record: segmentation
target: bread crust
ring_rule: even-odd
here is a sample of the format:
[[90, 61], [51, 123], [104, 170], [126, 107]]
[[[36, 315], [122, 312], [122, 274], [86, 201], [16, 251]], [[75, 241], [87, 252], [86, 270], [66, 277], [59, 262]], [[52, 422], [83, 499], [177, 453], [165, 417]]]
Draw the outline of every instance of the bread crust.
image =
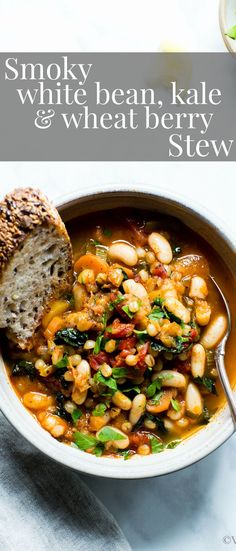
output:
[[61, 219], [59, 214], [56, 209], [40, 191], [36, 189], [28, 188], [23, 189], [19, 188], [8, 194], [0, 204], [0, 292], [1, 290], [1, 283], [8, 267], [14, 258], [14, 254], [21, 249], [26, 240], [42, 227], [55, 228], [58, 235], [67, 247], [66, 257], [67, 267], [67, 271], [58, 286], [52, 286], [51, 292], [45, 301], [43, 310], [36, 323], [32, 328], [32, 336], [29, 338], [22, 338], [16, 335], [12, 329], [11, 324], [4, 324], [0, 326], [6, 329], [6, 333], [9, 339], [13, 341], [17, 346], [23, 349], [30, 349], [33, 345], [36, 331], [44, 314], [47, 309], [50, 302], [58, 297], [63, 293], [71, 289], [73, 281], [73, 259], [71, 242], [64, 224]]
[[[44, 225], [51, 225], [56, 226], [57, 230], [68, 244], [72, 256], [72, 250], [70, 240], [65, 227], [56, 209], [52, 206], [48, 200], [39, 190], [31, 188], [19, 188], [8, 194], [0, 204], [0, 273], [2, 272], [14, 253], [25, 239], [37, 226]], [[71, 274], [68, 274], [68, 282], [72, 276], [72, 262], [71, 264]]]

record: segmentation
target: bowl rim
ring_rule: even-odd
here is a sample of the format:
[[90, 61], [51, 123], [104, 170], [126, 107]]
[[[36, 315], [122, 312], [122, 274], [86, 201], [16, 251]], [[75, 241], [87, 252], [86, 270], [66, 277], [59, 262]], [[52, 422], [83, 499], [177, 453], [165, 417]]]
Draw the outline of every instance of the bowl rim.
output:
[[[107, 478], [122, 479], [141, 479], [168, 474], [185, 468], [204, 458], [224, 443], [235, 431], [228, 407], [225, 405], [215, 417], [213, 422], [185, 440], [174, 450], [167, 450], [159, 456], [135, 457], [130, 461], [121, 461], [109, 458], [98, 458], [62, 444], [54, 439], [36, 423], [34, 419], [21, 403], [11, 386], [2, 358], [0, 353], [0, 388], [1, 408], [4, 415], [17, 431], [36, 448], [52, 459], [68, 467], [85, 474]], [[134, 187], [125, 183], [117, 185], [110, 185], [102, 190], [96, 185], [92, 186], [88, 191], [79, 190], [59, 196], [54, 203], [60, 212], [64, 208], [68, 208], [80, 200], [86, 201], [92, 198], [113, 195], [122, 196], [126, 195], [149, 196], [156, 200], [159, 198], [184, 207], [190, 214], [203, 220], [219, 234], [233, 252], [235, 251], [235, 240], [229, 227], [212, 212], [197, 202], [192, 203], [190, 199], [181, 194], [144, 184]], [[204, 441], [204, 436], [208, 430], [211, 426], [211, 435], [209, 440]], [[156, 459], [161, 456], [165, 456], [166, 461]], [[181, 453], [186, 446], [187, 453]], [[193, 441], [196, 447], [190, 445]], [[20, 415], [15, 415], [17, 410]]]
[[[219, 23], [222, 36], [224, 42], [226, 47], [230, 53], [236, 53], [236, 41], [231, 40], [226, 34], [227, 25], [226, 22], [226, 17], [227, 1], [229, 0], [220, 0], [219, 5]], [[235, 46], [234, 43], [234, 41], [235, 42]]]

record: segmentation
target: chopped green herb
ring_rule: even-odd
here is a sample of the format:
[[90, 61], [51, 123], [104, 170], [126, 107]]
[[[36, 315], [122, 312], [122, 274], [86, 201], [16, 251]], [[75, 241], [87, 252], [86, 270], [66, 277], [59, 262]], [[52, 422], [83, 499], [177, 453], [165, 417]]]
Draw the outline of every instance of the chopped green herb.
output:
[[174, 246], [173, 245], [172, 251], [174, 255], [182, 254], [181, 253], [182, 251], [181, 246], [176, 246], [178, 245]]
[[236, 26], [234, 26], [230, 28], [227, 32], [226, 34], [225, 32], [226, 36], [227, 36], [234, 40], [236, 39]]
[[128, 305], [126, 305], [122, 307], [122, 310], [127, 314], [130, 319], [132, 319], [134, 317], [135, 313], [132, 313], [130, 310]]
[[145, 343], [148, 338], [148, 335], [146, 330], [136, 330], [132, 331], [137, 335], [140, 345], [141, 344]]
[[119, 294], [116, 299], [109, 304], [109, 310], [112, 311], [116, 306], [117, 305], [122, 302], [125, 298], [122, 294]]
[[98, 338], [96, 339], [94, 348], [93, 352], [94, 354], [98, 354], [100, 352], [103, 338], [103, 333], [102, 333], [96, 337]]
[[117, 390], [117, 384], [114, 378], [110, 377], [106, 378], [102, 375], [101, 371], [99, 370], [94, 376], [93, 378], [95, 382], [101, 383], [109, 388], [114, 392]]
[[172, 440], [174, 441], [170, 441], [166, 446], [166, 449], [173, 449], [180, 444], [181, 441], [179, 440]]
[[82, 416], [82, 410], [78, 408], [76, 408], [71, 414], [72, 419], [74, 424], [76, 424], [77, 420]]
[[158, 307], [154, 307], [152, 311], [148, 316], [149, 319], [153, 320], [157, 320], [163, 318], [164, 316], [163, 310]]
[[128, 276], [126, 272], [124, 272], [126, 271], [122, 269], [122, 273], [124, 280], [127, 280], [128, 278]]
[[135, 386], [130, 386], [127, 388], [123, 388], [122, 386], [122, 392], [124, 393], [128, 393], [132, 391], [137, 393], [138, 395], [141, 391], [138, 385], [133, 385]]
[[145, 330], [135, 330], [135, 328], [133, 332], [139, 337], [142, 336], [146, 335], [144, 336], [147, 336], [147, 331]]
[[150, 319], [158, 319], [163, 318], [167, 319], [172, 322], [177, 322], [175, 323], [181, 324], [181, 319], [176, 316], [172, 313], [168, 311], [165, 307], [164, 303], [165, 301], [159, 297], [157, 297], [154, 301], [154, 305], [155, 305], [159, 308], [154, 308], [149, 316]]
[[74, 328], [66, 328], [60, 330], [56, 332], [55, 336], [54, 341], [57, 344], [67, 344], [76, 348], [79, 348], [83, 346], [88, 338], [88, 333], [84, 332], [80, 332], [78, 329]]
[[149, 439], [151, 443], [151, 447], [152, 453], [159, 453], [163, 451], [164, 451], [165, 447], [164, 443], [159, 440], [158, 438], [153, 435], [149, 435]]
[[119, 294], [115, 300], [111, 303], [113, 305], [111, 306], [115, 306], [117, 305], [124, 300], [125, 297], [121, 294]]
[[167, 380], [171, 379], [173, 376], [172, 374], [163, 374], [160, 372], [157, 378], [148, 386], [147, 391], [147, 395], [151, 398], [153, 397], [156, 392], [156, 390], [160, 390], [162, 387], [164, 381]]
[[101, 318], [101, 322], [102, 322], [104, 327], [103, 329], [105, 330], [107, 323], [108, 315], [109, 314], [105, 311], [102, 316]]
[[147, 395], [151, 398], [155, 395], [156, 391], [156, 390], [161, 388], [161, 384], [158, 380], [153, 381], [147, 388]]
[[101, 245], [101, 242], [95, 239], [91, 239], [90, 238], [89, 243], [95, 246], [100, 245]]
[[67, 367], [69, 362], [68, 361], [68, 355], [66, 354], [64, 354], [63, 358], [57, 362], [56, 367], [58, 369], [64, 368]]
[[123, 460], [128, 460], [131, 456], [132, 458], [132, 452], [129, 450], [123, 450], [125, 451], [121, 451], [119, 454], [125, 459]]
[[104, 451], [104, 447], [102, 443], [98, 443], [95, 447], [92, 452], [92, 453], [97, 456], [95, 457], [100, 457], [102, 456]]
[[126, 438], [126, 437], [115, 429], [110, 427], [104, 426], [106, 427], [101, 428], [97, 437], [100, 442], [104, 443], [109, 441], [113, 441], [122, 440]]
[[84, 451], [97, 445], [97, 439], [94, 437], [87, 434], [84, 434], [78, 431], [74, 433], [74, 441], [77, 447]]
[[154, 405], [156, 405], [160, 403], [160, 400], [163, 394], [163, 391], [160, 391], [154, 395], [151, 399], [151, 403]]
[[104, 403], [100, 403], [98, 404], [97, 404], [95, 408], [92, 412], [92, 415], [97, 416], [103, 416], [106, 410], [107, 409], [105, 404]]
[[125, 378], [128, 373], [128, 369], [124, 367], [119, 367], [121, 368], [113, 368], [112, 372], [112, 376], [116, 379], [123, 378], [124, 376]]
[[103, 230], [103, 232], [104, 236], [109, 237], [113, 236], [112, 235], [112, 231], [110, 229], [106, 228]]
[[157, 306], [162, 307], [164, 301], [165, 300], [159, 297], [158, 297], [154, 299], [154, 304]]
[[174, 399], [171, 399], [171, 404], [173, 408], [176, 412], [179, 412], [181, 408], [181, 406], [178, 400]]

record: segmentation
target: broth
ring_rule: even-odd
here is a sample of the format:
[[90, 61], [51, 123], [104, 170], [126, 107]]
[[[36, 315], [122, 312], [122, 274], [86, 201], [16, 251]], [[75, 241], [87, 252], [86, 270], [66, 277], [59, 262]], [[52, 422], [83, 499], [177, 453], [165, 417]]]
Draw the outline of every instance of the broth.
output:
[[[56, 364], [52, 359], [55, 350], [54, 335], [50, 336], [50, 322], [39, 330], [37, 344], [28, 355], [12, 351], [12, 361], [18, 361], [18, 356], [32, 363], [34, 373], [33, 380], [26, 374], [19, 372], [11, 375], [11, 381], [21, 400], [46, 430], [63, 442], [69, 444], [75, 441], [79, 448], [97, 455], [129, 456], [137, 452], [143, 455], [164, 450], [167, 446], [174, 447], [179, 439], [185, 438], [205, 424], [225, 403], [224, 394], [215, 372], [212, 350], [208, 351], [204, 377], [210, 379], [203, 384], [203, 377], [192, 377], [191, 358], [193, 347], [199, 343], [204, 327], [198, 324], [190, 326], [168, 309], [168, 298], [160, 298], [163, 281], [174, 282], [178, 295], [187, 310], [192, 311], [195, 322], [197, 304], [207, 303], [211, 310], [210, 321], [225, 314], [224, 305], [209, 276], [213, 275], [229, 301], [232, 315], [232, 331], [227, 345], [226, 365], [231, 384], [236, 384], [233, 360], [236, 356], [236, 341], [234, 337], [236, 325], [236, 284], [228, 269], [209, 245], [200, 237], [176, 219], [155, 213], [126, 209], [108, 211], [84, 216], [69, 222], [67, 228], [73, 245], [76, 274], [75, 281], [80, 293], [86, 293], [86, 301], [93, 295], [99, 297], [98, 309], [103, 316], [102, 293], [106, 299], [105, 310], [118, 298], [122, 303], [126, 279], [135, 281], [146, 289], [149, 297], [156, 295], [144, 316], [146, 321], [135, 322], [139, 312], [144, 306], [134, 293], [121, 313], [118, 302], [109, 313], [105, 331], [99, 326], [101, 322], [93, 303], [94, 327], [84, 329], [73, 321], [72, 326], [88, 334], [87, 341], [73, 349], [65, 342], [55, 346], [64, 352]], [[108, 352], [109, 329], [112, 335], [114, 320], [118, 316], [120, 324], [127, 325], [134, 323], [136, 332], [131, 345], [129, 356], [140, 356], [142, 349], [150, 336], [147, 332], [148, 325], [159, 324], [158, 320], [176, 330], [179, 336], [168, 336], [184, 346], [179, 353], [158, 350], [158, 354], [147, 348], [145, 359], [150, 365], [133, 364], [124, 354], [120, 365], [116, 359], [122, 350], [122, 339], [129, 339], [131, 335], [115, 337], [115, 350]], [[172, 388], [168, 380], [160, 382], [156, 365], [161, 357], [164, 364], [164, 370], [176, 371], [185, 377], [187, 387], [193, 382], [193, 392], [200, 393], [205, 405], [200, 415], [186, 410], [186, 388]], [[119, 242], [129, 246], [131, 256], [133, 251], [144, 251], [135, 265], [128, 265], [118, 258], [111, 259], [107, 254], [112, 244]], [[170, 263], [160, 262], [157, 252], [150, 247], [148, 235], [161, 235], [171, 246], [174, 256]], [[97, 256], [102, 262], [109, 263], [113, 270], [113, 277], [110, 271], [98, 280], [99, 272], [94, 280], [89, 267], [79, 260], [88, 254]], [[138, 380], [136, 365], [140, 366], [140, 372], [144, 380], [136, 385], [138, 391], [126, 389], [131, 376], [113, 379], [114, 370], [118, 366], [135, 373], [133, 380]], [[207, 282], [208, 293], [206, 299], [190, 298], [188, 292], [195, 276]], [[149, 413], [143, 409], [141, 418], [135, 424], [131, 422], [130, 402], [142, 402], [142, 395], [149, 406]], [[86, 362], [90, 364], [87, 383], [80, 382], [77, 400], [71, 389], [75, 387], [75, 371], [79, 372], [83, 365], [86, 373]], [[81, 310], [70, 303], [60, 315], [63, 321], [57, 331], [71, 326], [69, 316]], [[41, 408], [33, 408], [29, 396], [32, 391], [47, 398]], [[113, 394], [119, 391], [126, 397], [126, 405], [124, 409], [117, 404]], [[159, 402], [172, 393], [167, 410], [161, 410]], [[64, 368], [67, 373], [67, 384], [62, 383], [62, 378], [57, 379], [57, 372]], [[96, 365], [92, 357], [105, 352], [104, 363]], [[40, 358], [49, 368], [49, 376], [38, 367]], [[114, 431], [111, 441], [105, 440], [105, 427]], [[87, 434], [90, 438], [90, 447], [84, 447], [83, 438]], [[85, 363], [76, 365], [75, 355], [81, 356]], [[151, 413], [155, 400], [160, 413]], [[101, 438], [95, 445], [93, 440], [100, 430]], [[148, 280], [142, 279], [140, 275], [141, 271], [148, 273]], [[102, 375], [103, 364], [108, 365], [107, 375]], [[120, 285], [114, 283], [114, 276], [121, 276]], [[217, 396], [209, 391], [209, 385], [213, 383], [212, 389], [216, 388]], [[120, 433], [124, 435], [117, 444], [114, 437]], [[129, 445], [122, 448], [125, 437], [129, 439]], [[155, 388], [155, 380], [159, 381], [153, 396], [151, 386]], [[98, 354], [94, 351], [101, 335]], [[84, 391], [86, 400], [80, 403], [81, 395]], [[154, 257], [150, 263], [147, 259], [150, 252]], [[113, 389], [106, 384], [115, 380]], [[63, 366], [65, 355], [70, 363]], [[120, 409], [116, 417], [112, 409]], [[39, 353], [40, 347], [45, 349], [43, 354]], [[69, 297], [62, 297], [64, 303]], [[95, 379], [100, 372], [100, 380]], [[91, 383], [92, 375], [96, 383]], [[105, 425], [100, 425], [102, 417]], [[56, 426], [51, 431], [54, 420]], [[79, 300], [74, 291], [75, 300]], [[38, 373], [35, 377], [35, 366]]]

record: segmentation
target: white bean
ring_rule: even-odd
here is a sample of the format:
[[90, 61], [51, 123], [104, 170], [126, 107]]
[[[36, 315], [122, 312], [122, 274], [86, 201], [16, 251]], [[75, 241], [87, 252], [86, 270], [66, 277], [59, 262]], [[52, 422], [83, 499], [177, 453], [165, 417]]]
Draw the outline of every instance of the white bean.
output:
[[164, 418], [164, 421], [163, 421], [165, 429], [169, 432], [175, 432], [175, 426], [173, 422], [167, 418]]
[[211, 349], [213, 348], [220, 342], [224, 335], [226, 331], [227, 327], [227, 320], [225, 316], [223, 315], [218, 315], [218, 316], [214, 318], [207, 328], [205, 330], [200, 341], [204, 348], [207, 349]]
[[58, 438], [62, 436], [65, 432], [67, 428], [67, 424], [65, 420], [62, 419], [56, 415], [54, 415], [48, 412], [40, 412], [38, 415], [38, 419], [41, 424], [42, 427], [49, 432], [50, 432], [53, 437]]
[[112, 401], [115, 405], [123, 410], [130, 410], [131, 408], [132, 403], [130, 399], [124, 394], [120, 391], [118, 390], [113, 394], [112, 399]]
[[165, 237], [158, 233], [154, 232], [149, 235], [148, 240], [149, 245], [154, 252], [158, 260], [164, 264], [169, 264], [172, 260], [173, 256], [171, 247], [169, 243]]
[[208, 290], [206, 282], [202, 277], [198, 276], [194, 276], [191, 280], [190, 290], [189, 293], [189, 297], [194, 298], [204, 299], [206, 298], [208, 294]]
[[187, 324], [189, 323], [191, 318], [190, 313], [190, 311], [178, 300], [172, 297], [168, 297], [170, 298], [166, 298], [164, 303], [167, 310], [174, 314], [176, 317], [180, 318], [183, 322]]
[[[120, 435], [124, 437], [123, 438], [119, 440], [112, 440], [112, 446], [113, 446], [119, 449], [124, 449], [128, 447], [129, 445], [129, 437], [123, 432], [115, 427], [108, 425], [106, 427], [111, 429]], [[95, 434], [99, 441], [99, 438], [100, 432], [104, 429], [102, 428]]]
[[211, 308], [209, 304], [205, 301], [201, 301], [201, 303], [196, 305], [195, 311], [196, 319], [197, 323], [202, 326], [205, 326], [209, 323], [211, 315]]
[[155, 378], [161, 377], [162, 379], [162, 386], [164, 387], [168, 387], [185, 388], [186, 384], [186, 380], [184, 375], [174, 370], [163, 370], [160, 372], [155, 374]]
[[109, 255], [111, 259], [120, 261], [128, 266], [134, 266], [137, 264], [138, 260], [138, 256], [136, 250], [130, 245], [123, 242], [115, 242], [109, 247], [108, 252]]
[[194, 416], [198, 416], [197, 417], [201, 415], [203, 411], [203, 401], [199, 390], [195, 384], [191, 382], [188, 385], [185, 398], [186, 408], [187, 412]]
[[177, 411], [172, 407], [167, 413], [167, 415], [171, 420], [176, 421], [180, 420], [184, 415], [185, 411], [185, 403], [186, 402], [182, 401], [178, 404], [180, 405], [179, 411]]
[[82, 392], [88, 388], [88, 382], [91, 375], [91, 371], [90, 364], [85, 360], [81, 360], [81, 361], [77, 367], [73, 369], [73, 373], [75, 381], [75, 388]]
[[136, 297], [141, 299], [148, 296], [147, 292], [143, 285], [140, 283], [135, 282], [133, 279], [127, 279], [127, 280], [123, 282], [123, 288], [125, 292], [125, 293], [134, 295]]
[[75, 388], [72, 392], [72, 400], [78, 405], [80, 405], [84, 403], [87, 397], [87, 390], [81, 392], [77, 389]]
[[133, 400], [132, 405], [129, 416], [129, 420], [132, 425], [136, 425], [136, 424], [144, 413], [146, 405], [146, 396], [143, 394], [138, 394]]
[[194, 378], [199, 377], [203, 377], [205, 369], [206, 355], [204, 347], [199, 343], [198, 343], [193, 346], [192, 350], [191, 359], [191, 371]]
[[23, 402], [26, 407], [33, 410], [38, 410], [45, 409], [53, 405], [54, 399], [53, 401], [53, 397], [42, 393], [31, 391], [23, 395]]

